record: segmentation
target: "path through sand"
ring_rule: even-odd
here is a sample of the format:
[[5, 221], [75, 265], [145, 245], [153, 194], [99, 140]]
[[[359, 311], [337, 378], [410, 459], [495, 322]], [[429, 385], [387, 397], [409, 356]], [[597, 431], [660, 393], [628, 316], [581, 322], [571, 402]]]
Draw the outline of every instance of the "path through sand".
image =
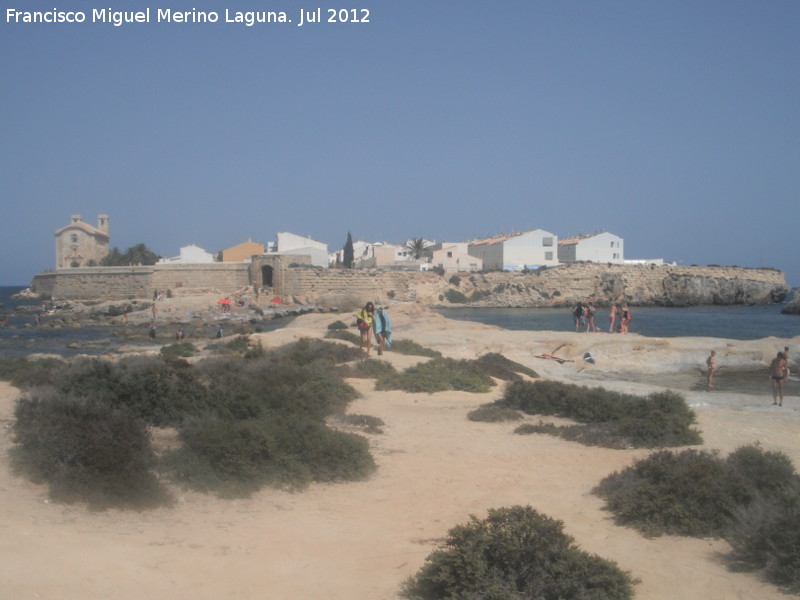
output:
[[[729, 572], [719, 557], [727, 545], [722, 541], [671, 537], [647, 539], [631, 530], [615, 526], [590, 489], [610, 473], [649, 453], [590, 448], [546, 436], [513, 435], [514, 424], [472, 423], [466, 413], [502, 394], [502, 385], [487, 394], [445, 393], [431, 395], [373, 391], [372, 381], [352, 380], [363, 396], [350, 406], [349, 412], [377, 416], [385, 422], [382, 434], [368, 435], [379, 469], [371, 479], [360, 483], [315, 485], [300, 494], [266, 489], [245, 500], [222, 500], [202, 494], [181, 492], [177, 507], [141, 513], [113, 511], [92, 514], [81, 507], [48, 503], [45, 488], [11, 475], [6, 460], [15, 389], [0, 382], [0, 417], [2, 424], [0, 474], [0, 597], [18, 600], [110, 598], [118, 600], [149, 598], [189, 599], [350, 600], [395, 600], [402, 581], [417, 570], [448, 529], [474, 515], [484, 516], [487, 508], [526, 504], [566, 523], [566, 530], [582, 548], [615, 561], [642, 581], [636, 588], [637, 599], [782, 599], [787, 597], [754, 575]], [[688, 391], [687, 400], [695, 406], [707, 447], [727, 452], [752, 441], [787, 453], [800, 465], [800, 399], [792, 397], [780, 413], [760, 397]], [[509, 356], [524, 343], [493, 327], [436, 322], [417, 329], [411, 314], [407, 320], [397, 317], [410, 336], [453, 356], [484, 353], [486, 347], [507, 346]], [[327, 315], [298, 319], [291, 327], [264, 335], [265, 343], [276, 344], [301, 335], [317, 335]], [[642, 383], [604, 382], [607, 386], [645, 393], [652, 388]], [[589, 378], [576, 368], [558, 373], [549, 363], [546, 369], [566, 379]], [[401, 368], [416, 359], [387, 353], [385, 357]], [[529, 353], [522, 362], [539, 368]], [[427, 340], [424, 331], [440, 332]]]

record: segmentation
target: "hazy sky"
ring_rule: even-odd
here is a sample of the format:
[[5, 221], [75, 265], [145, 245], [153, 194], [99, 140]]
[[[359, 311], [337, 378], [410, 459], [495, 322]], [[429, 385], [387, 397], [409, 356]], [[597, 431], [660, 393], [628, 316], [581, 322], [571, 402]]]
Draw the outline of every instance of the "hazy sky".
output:
[[[93, 225], [99, 212], [110, 214], [111, 245], [123, 250], [141, 241], [161, 255], [176, 256], [181, 246], [195, 243], [212, 253], [250, 238], [266, 243], [280, 230], [310, 236], [339, 249], [348, 237], [399, 243], [410, 237], [455, 241], [541, 227], [559, 236], [605, 230], [624, 237], [626, 258], [662, 258], [684, 264], [771, 266], [785, 271], [789, 284], [800, 285], [800, 1], [583, 1], [361, 0], [313, 6], [369, 10], [369, 23], [297, 25], [301, 8], [312, 4], [292, 0], [164, 2], [145, 0], [109, 3], [74, 0], [3, 2], [0, 23], [1, 94], [0, 181], [2, 199], [0, 284], [27, 284], [35, 273], [54, 266], [54, 234], [76, 212]], [[7, 9], [86, 11], [86, 23], [8, 23]], [[226, 10], [284, 10], [293, 23], [244, 25], [224, 22]], [[156, 23], [158, 8], [193, 9], [219, 12], [217, 24]], [[151, 10], [151, 22], [121, 25], [91, 23], [92, 9]]]

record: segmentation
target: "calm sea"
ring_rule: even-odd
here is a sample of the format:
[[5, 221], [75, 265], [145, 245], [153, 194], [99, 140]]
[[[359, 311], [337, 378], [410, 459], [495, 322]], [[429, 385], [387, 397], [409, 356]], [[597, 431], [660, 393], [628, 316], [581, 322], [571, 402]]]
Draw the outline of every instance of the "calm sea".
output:
[[[55, 354], [68, 357], [78, 354], [98, 355], [113, 352], [117, 346], [131, 343], [129, 338], [122, 335], [123, 329], [119, 327], [46, 328], [33, 328], [35, 313], [31, 311], [41, 303], [31, 300], [18, 300], [10, 297], [25, 288], [18, 286], [0, 286], [0, 314], [8, 317], [8, 325], [0, 328], [0, 356], [22, 356], [34, 353]], [[281, 328], [290, 322], [291, 318], [266, 320], [259, 325], [263, 332]], [[207, 333], [209, 337], [216, 331], [216, 327], [209, 326]], [[148, 327], [142, 326], [142, 338], [146, 333]], [[164, 344], [172, 341], [164, 337]]]
[[[681, 336], [712, 337], [746, 340], [768, 337], [790, 338], [800, 335], [800, 316], [781, 314], [782, 305], [761, 305], [757, 306], [703, 306], [679, 308], [647, 307], [629, 307], [632, 315], [629, 331], [651, 337], [677, 337]], [[512, 330], [574, 331], [574, 322], [569, 309], [450, 308], [436, 310], [447, 318], [481, 322]], [[607, 309], [599, 309], [595, 321], [600, 331], [608, 331], [609, 325]]]
[[[781, 305], [763, 305], [759, 306], [707, 306], [680, 308], [632, 307], [631, 332], [653, 337], [671, 337], [684, 336], [715, 337], [746, 340], [767, 337], [790, 338], [800, 335], [800, 316], [780, 314]], [[9, 317], [9, 325], [0, 329], [0, 355], [15, 356], [37, 353], [51, 353], [69, 356], [76, 354], [100, 354], [112, 351], [116, 346], [129, 342], [119, 335], [120, 327], [96, 327], [53, 329], [32, 327], [34, 314], [15, 310], [20, 306], [38, 306], [35, 301], [11, 299], [11, 295], [20, 291], [22, 287], [0, 286], [0, 311]], [[436, 311], [448, 318], [481, 322], [512, 330], [574, 331], [574, 326], [570, 310], [562, 309], [447, 308]], [[277, 319], [262, 323], [262, 330], [266, 331], [281, 328], [291, 319]], [[608, 313], [603, 309], [598, 312], [596, 322], [601, 331], [608, 331]]]

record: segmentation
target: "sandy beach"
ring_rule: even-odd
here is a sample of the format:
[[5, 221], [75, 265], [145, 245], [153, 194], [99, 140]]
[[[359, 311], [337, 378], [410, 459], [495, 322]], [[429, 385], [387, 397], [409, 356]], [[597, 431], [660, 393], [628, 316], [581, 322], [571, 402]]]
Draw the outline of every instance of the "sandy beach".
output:
[[[603, 477], [649, 454], [648, 450], [613, 450], [588, 447], [542, 435], [513, 435], [517, 423], [474, 423], [465, 418], [469, 411], [502, 395], [502, 383], [487, 394], [376, 392], [370, 380], [350, 380], [362, 395], [349, 406], [349, 412], [377, 416], [385, 422], [383, 433], [367, 435], [379, 469], [367, 482], [315, 485], [298, 494], [267, 488], [247, 499], [227, 500], [177, 489], [178, 505], [143, 513], [115, 511], [92, 513], [81, 507], [50, 503], [45, 488], [10, 474], [7, 457], [16, 389], [0, 381], [0, 524], [1, 530], [0, 597], [18, 600], [109, 598], [120, 600], [148, 598], [190, 599], [395, 600], [403, 580], [415, 572], [449, 529], [490, 508], [522, 504], [564, 521], [566, 530], [583, 549], [613, 560], [639, 580], [635, 597], [650, 600], [700, 598], [714, 600], [787, 597], [755, 574], [729, 572], [721, 558], [727, 547], [725, 541], [667, 536], [651, 539], [615, 524], [591, 490]], [[537, 370], [544, 377], [642, 394], [670, 385], [682, 393], [696, 412], [705, 447], [726, 454], [742, 445], [758, 442], [767, 450], [781, 450], [800, 466], [800, 400], [797, 383], [789, 386], [783, 408], [773, 407], [765, 364], [785, 344], [800, 355], [800, 337], [789, 340], [770, 338], [748, 342], [707, 338], [648, 338], [632, 335], [510, 331], [475, 323], [450, 321], [421, 306], [412, 304], [390, 307], [395, 337], [410, 339], [455, 358], [473, 358], [494, 351]], [[303, 337], [323, 337], [328, 324], [350, 315], [312, 314], [297, 318], [284, 329], [252, 336], [269, 348]], [[710, 349], [716, 349], [720, 372], [717, 389], [706, 391], [700, 369]], [[744, 386], [725, 373], [760, 372], [761, 382]], [[421, 359], [387, 352], [383, 358], [402, 369]], [[545, 352], [574, 362], [559, 363], [534, 357]], [[582, 360], [586, 351], [596, 360], [592, 365]]]

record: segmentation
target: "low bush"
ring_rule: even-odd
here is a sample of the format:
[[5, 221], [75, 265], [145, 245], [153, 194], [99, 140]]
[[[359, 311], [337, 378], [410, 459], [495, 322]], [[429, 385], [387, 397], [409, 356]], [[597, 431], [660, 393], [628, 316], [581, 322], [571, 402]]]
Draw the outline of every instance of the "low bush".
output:
[[338, 320], [331, 323], [327, 326], [327, 331], [340, 331], [347, 330], [348, 326], [341, 320]]
[[207, 347], [212, 353], [219, 354], [237, 354], [241, 355], [248, 351], [249, 345], [249, 337], [245, 335], [238, 335], [227, 341], [221, 342], [214, 342]]
[[460, 291], [452, 288], [450, 288], [445, 291], [444, 296], [446, 300], [450, 303], [457, 304], [466, 303], [469, 301], [466, 295]]
[[206, 388], [199, 382], [194, 370], [153, 357], [129, 357], [114, 363], [99, 359], [77, 360], [62, 369], [56, 386], [63, 393], [98, 400], [113, 408], [126, 411], [150, 424], [157, 426], [177, 425], [187, 415], [200, 415], [209, 409], [209, 400]]
[[356, 345], [360, 346], [361, 342], [360, 336], [352, 331], [344, 330], [329, 330], [325, 336], [327, 338], [340, 340], [350, 342]]
[[51, 358], [31, 360], [24, 357], [0, 357], [0, 379], [7, 381], [18, 388], [25, 389], [54, 383], [58, 373], [65, 363], [60, 359]]
[[189, 357], [194, 355], [196, 351], [194, 345], [188, 342], [178, 342], [161, 348], [160, 355], [165, 358]]
[[475, 361], [459, 360], [444, 358], [437, 358], [411, 367], [400, 373], [390, 374], [379, 378], [376, 383], [376, 389], [382, 390], [397, 389], [409, 392], [420, 392], [431, 393], [445, 391], [464, 391], [478, 393], [488, 392], [495, 384], [493, 380], [475, 365]]
[[687, 406], [683, 397], [669, 391], [654, 393], [644, 398], [610, 391], [600, 388], [589, 388], [550, 381], [514, 381], [507, 385], [503, 398], [497, 401], [497, 405], [520, 410], [526, 414], [551, 415], [572, 419], [584, 425], [559, 427], [526, 427], [518, 429], [519, 433], [549, 433], [586, 444], [617, 448], [635, 447], [649, 448], [697, 444], [701, 443], [701, 435], [691, 426], [697, 421], [694, 412]]
[[40, 388], [21, 398], [16, 405], [13, 434], [16, 444], [11, 453], [15, 471], [47, 484], [54, 499], [66, 502], [86, 502], [91, 508], [126, 507], [139, 509], [169, 503], [171, 499], [154, 474], [155, 459], [146, 425], [126, 412], [115, 409], [100, 401], [57, 392], [52, 388]]
[[300, 419], [289, 420], [273, 419], [237, 421], [207, 418], [188, 422], [181, 432], [182, 448], [169, 452], [164, 458], [164, 466], [173, 478], [191, 488], [214, 492], [222, 496], [243, 497], [265, 485], [276, 485], [297, 489], [313, 481], [352, 481], [362, 479], [371, 474], [376, 468], [365, 438], [351, 434], [334, 431], [317, 422]]
[[515, 506], [509, 508], [489, 509], [487, 519], [479, 520], [473, 516], [469, 523], [452, 528], [440, 548], [429, 555], [420, 571], [404, 583], [401, 595], [409, 600], [495, 599], [499, 600], [575, 598], [590, 598], [594, 600], [620, 600], [632, 598], [635, 581], [613, 562], [580, 550], [572, 538], [563, 532], [563, 523], [541, 514], [530, 507]]
[[441, 358], [442, 354], [438, 351], [424, 347], [417, 343], [407, 339], [401, 339], [397, 340], [393, 340], [391, 350], [399, 354], [435, 358]]
[[397, 375], [397, 371], [391, 363], [382, 360], [374, 359], [369, 359], [342, 366], [341, 372], [343, 377], [364, 378], [378, 378]]
[[368, 415], [356, 414], [346, 414], [338, 417], [338, 421], [346, 425], [362, 428], [366, 433], [376, 434], [380, 434], [384, 432], [380, 429], [386, 423], [380, 418]]
[[280, 347], [270, 351], [270, 358], [275, 361], [289, 362], [300, 365], [312, 364], [322, 362], [329, 364], [336, 364], [356, 360], [361, 358], [360, 350], [340, 344], [312, 338], [302, 338], [295, 342]]
[[520, 412], [514, 409], [503, 407], [490, 403], [481, 406], [477, 409], [470, 412], [467, 416], [469, 420], [479, 422], [492, 422], [515, 421], [520, 420], [523, 418]]
[[[594, 493], [606, 500], [606, 505], [620, 524], [632, 526], [649, 535], [659, 535], [663, 533], [696, 536], [725, 536], [739, 513], [755, 503], [765, 506], [784, 506], [788, 499], [796, 499], [800, 490], [797, 477], [788, 458], [780, 453], [765, 452], [755, 445], [741, 448], [724, 460], [715, 453], [689, 449], [676, 454], [666, 450], [659, 451], [623, 470], [608, 476], [595, 488]], [[742, 542], [741, 547], [746, 548], [750, 542]], [[746, 518], [752, 522], [752, 514]]]
[[488, 353], [479, 357], [476, 362], [491, 376], [505, 380], [512, 380], [519, 379], [518, 374], [523, 374], [531, 378], [538, 378], [538, 374], [534, 370], [519, 363], [511, 360], [498, 353]]
[[732, 549], [728, 557], [733, 570], [744, 571], [762, 570], [768, 580], [794, 594], [800, 593], [800, 502], [797, 489], [793, 495], [787, 494], [782, 502], [776, 503], [757, 501], [736, 512], [726, 536]]

